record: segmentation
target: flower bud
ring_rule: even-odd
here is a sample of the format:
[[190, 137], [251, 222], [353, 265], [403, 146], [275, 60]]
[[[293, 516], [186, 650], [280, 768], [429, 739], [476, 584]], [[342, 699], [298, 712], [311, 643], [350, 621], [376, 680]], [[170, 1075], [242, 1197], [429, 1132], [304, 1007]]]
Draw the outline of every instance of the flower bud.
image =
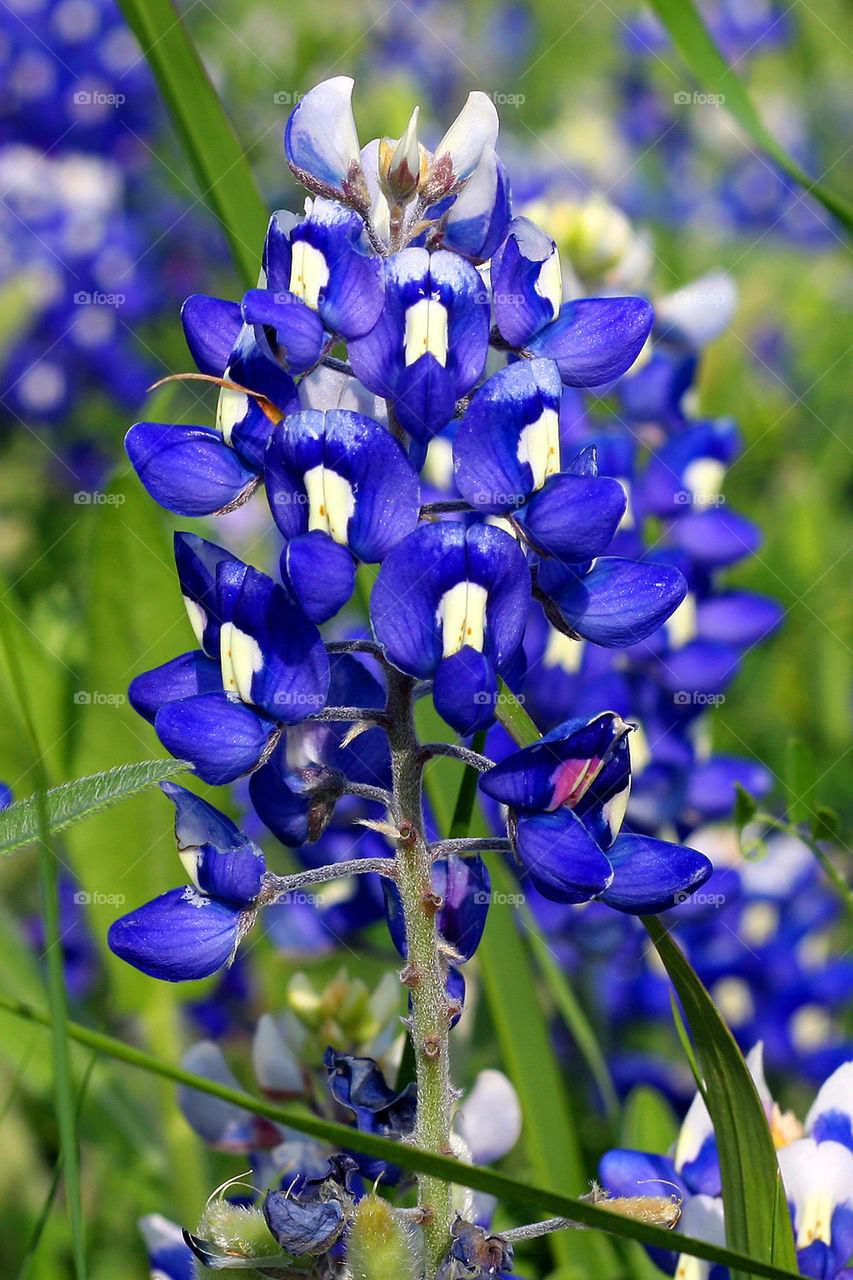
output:
[[372, 1194], [359, 1201], [348, 1235], [347, 1264], [354, 1280], [415, 1280], [423, 1271], [420, 1232], [380, 1197]]

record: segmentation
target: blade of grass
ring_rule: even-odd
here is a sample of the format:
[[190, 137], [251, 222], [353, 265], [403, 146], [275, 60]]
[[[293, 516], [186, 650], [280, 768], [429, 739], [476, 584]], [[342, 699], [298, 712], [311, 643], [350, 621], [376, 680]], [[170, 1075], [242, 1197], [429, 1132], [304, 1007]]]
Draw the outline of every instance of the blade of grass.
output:
[[659, 920], [650, 916], [642, 920], [674, 986], [693, 1037], [698, 1064], [704, 1084], [702, 1091], [715, 1129], [726, 1215], [726, 1239], [732, 1248], [755, 1257], [764, 1258], [794, 1270], [798, 1266], [787, 1202], [779, 1193], [781, 1177], [768, 1122], [755, 1085], [734, 1038], [693, 969]]
[[68, 1007], [59, 919], [58, 857], [50, 835], [46, 798], [47, 779], [34, 723], [30, 714], [16, 649], [10, 635], [8, 611], [3, 608], [0, 618], [0, 636], [20, 719], [33, 754], [33, 771], [37, 786], [36, 796], [38, 841], [46, 946], [46, 983], [50, 1013], [50, 1025], [54, 1074], [54, 1094], [64, 1174], [65, 1196], [71, 1232], [72, 1254], [77, 1280], [86, 1280], [87, 1270], [85, 1236], [82, 1208], [76, 1114], [71, 1063], [67, 1031]]
[[[31, 1273], [40, 1241], [51, 1212], [52, 1207], [61, 1178], [63, 1159], [60, 1151], [55, 1162], [53, 1173], [41, 1211], [34, 1225], [20, 1271], [18, 1280], [27, 1280]], [[98, 1056], [93, 1054], [81, 1083], [77, 1098], [76, 1113], [78, 1124], [89, 1081]]]
[[606, 1059], [592, 1026], [570, 983], [560, 968], [526, 904], [522, 904], [518, 910], [524, 923], [526, 939], [544, 979], [547, 983], [557, 1008], [565, 1023], [599, 1090], [607, 1119], [615, 1135], [619, 1117], [619, 1102]]
[[814, 197], [845, 226], [848, 232], [853, 232], [853, 208], [841, 197], [808, 174], [783, 148], [766, 127], [739, 77], [720, 52], [692, 0], [651, 0], [652, 7], [670, 35], [672, 41], [692, 75], [706, 92], [722, 97], [724, 106], [756, 144], [772, 158], [778, 166]]
[[[497, 1196], [505, 1203], [529, 1210], [534, 1220], [544, 1216], [562, 1216], [616, 1236], [672, 1250], [673, 1235], [663, 1228], [608, 1212], [591, 1203], [483, 1168], [432, 1153], [322, 1118], [305, 1108], [272, 1102], [209, 1080], [158, 1058], [106, 1034], [69, 1021], [67, 1028], [69, 1037], [88, 1048], [150, 1074], [195, 1089], [340, 1148], [346, 1148], [420, 1172]], [[771, 1280], [800, 1280], [797, 1271], [680, 1234], [677, 1239], [680, 1251], [716, 1264], [740, 1269]], [[50, 1027], [50, 1017], [45, 1013], [0, 992], [0, 1009], [40, 1026]], [[571, 1233], [575, 1246], [582, 1237]]]
[[171, 0], [120, 0], [120, 6], [156, 77], [179, 138], [201, 190], [201, 194], [223, 228], [236, 265], [247, 288], [256, 284], [268, 214], [246, 157], [199, 56]]

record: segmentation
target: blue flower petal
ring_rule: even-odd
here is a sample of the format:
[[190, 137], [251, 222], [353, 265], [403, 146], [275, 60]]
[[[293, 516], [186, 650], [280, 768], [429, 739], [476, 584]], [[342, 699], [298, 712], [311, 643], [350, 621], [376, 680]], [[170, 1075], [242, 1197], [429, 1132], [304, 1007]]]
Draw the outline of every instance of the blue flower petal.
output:
[[484, 524], [465, 527], [456, 521], [421, 525], [386, 556], [371, 595], [371, 618], [375, 636], [385, 647], [392, 662], [411, 674], [425, 679], [434, 673], [443, 656], [442, 623], [438, 615], [446, 592], [466, 581], [486, 592], [483, 650], [497, 673], [502, 674], [514, 658], [522, 640], [529, 606], [530, 581], [526, 561], [515, 540], [502, 530]]
[[169, 981], [184, 981], [208, 977], [227, 963], [237, 941], [242, 908], [207, 897], [190, 886], [171, 890], [114, 922], [108, 931], [108, 945], [117, 956], [150, 976]]
[[187, 344], [191, 354], [200, 372], [218, 377], [222, 376], [228, 364], [230, 354], [237, 340], [242, 324], [239, 304], [209, 296], [198, 294], [186, 298], [181, 311], [181, 319]]
[[520, 875], [521, 887], [530, 882], [545, 897], [553, 901], [565, 903], [582, 903], [601, 895], [611, 882], [613, 875], [608, 856], [604, 854], [580, 819], [569, 809], [564, 807], [552, 813], [519, 815], [516, 836], [518, 852], [524, 868]]
[[604, 1188], [614, 1197], [661, 1196], [668, 1198], [674, 1191], [684, 1197], [689, 1195], [688, 1189], [676, 1171], [673, 1161], [667, 1156], [626, 1149], [615, 1148], [605, 1153], [599, 1164], [599, 1177]]
[[559, 413], [562, 388], [557, 368], [553, 362], [539, 359], [511, 364], [490, 377], [477, 392], [459, 425], [453, 444], [455, 482], [460, 494], [479, 510], [496, 514], [518, 506], [551, 475], [560, 470], [559, 441]]
[[153, 725], [158, 710], [166, 703], [207, 693], [221, 693], [222, 685], [219, 665], [199, 650], [193, 650], [136, 677], [129, 686], [128, 697], [133, 708]]
[[285, 130], [284, 143], [287, 159], [298, 180], [325, 195], [347, 195], [361, 171], [360, 153], [351, 104], [353, 80], [345, 76], [338, 76], [323, 82], [313, 88], [301, 98], [290, 115]]
[[484, 653], [464, 645], [460, 650], [442, 659], [435, 672], [433, 694], [435, 708], [445, 721], [460, 734], [468, 735], [488, 727], [494, 718], [498, 692], [497, 680], [493, 666]]
[[653, 323], [653, 310], [644, 299], [628, 297], [624, 298], [586, 298], [564, 304], [558, 317], [527, 342], [527, 349], [536, 355], [547, 356], [556, 362], [563, 380], [569, 386], [596, 387], [611, 381], [630, 368], [647, 339]]
[[597, 561], [590, 572], [562, 588], [556, 596], [560, 611], [568, 624], [582, 636], [606, 647], [625, 647], [645, 639], [672, 614], [687, 593], [687, 583], [678, 569], [662, 564], [648, 564], [615, 557], [603, 557]]
[[245, 905], [252, 902], [259, 894], [266, 866], [263, 854], [227, 817], [198, 796], [175, 784], [164, 781], [160, 787], [176, 805], [175, 835], [184, 866], [191, 872], [194, 883], [205, 894]]
[[532, 337], [556, 319], [561, 303], [559, 260], [555, 243], [549, 236], [527, 218], [515, 218], [511, 224], [507, 239], [494, 255], [491, 264], [491, 281], [495, 319], [502, 336], [514, 348], [526, 347]]
[[198, 641], [206, 654], [219, 660], [220, 655], [220, 625], [223, 620], [222, 611], [224, 574], [228, 579], [232, 593], [237, 590], [248, 567], [230, 552], [194, 534], [179, 531], [174, 534], [174, 554], [182, 594]]
[[191, 761], [199, 777], [212, 785], [222, 785], [252, 770], [267, 747], [270, 736], [275, 729], [275, 722], [239, 701], [220, 692], [203, 694], [167, 704], [158, 711], [154, 723], [159, 738], [168, 751], [177, 758]]
[[599, 896], [610, 906], [631, 914], [648, 914], [664, 910], [686, 899], [709, 878], [713, 871], [712, 865], [705, 855], [687, 847], [633, 834], [621, 834], [607, 852], [614, 872], [612, 884]]
[[547, 555], [575, 563], [591, 560], [601, 555], [609, 545], [625, 512], [627, 494], [618, 480], [602, 476], [587, 477], [565, 474], [551, 477], [540, 491], [534, 495], [516, 517], [537, 548]]
[[[249, 566], [244, 575], [232, 612], [233, 626], [223, 658], [223, 682], [225, 687], [284, 723], [292, 724], [319, 712], [325, 704], [329, 681], [328, 655], [316, 627], [282, 588], [266, 575]], [[230, 671], [226, 670], [226, 659], [230, 661]]]
[[274, 292], [263, 289], [252, 289], [245, 294], [242, 301], [242, 314], [247, 323], [275, 330], [276, 353], [287, 370], [294, 374], [301, 374], [314, 367], [320, 358], [326, 338], [326, 331], [322, 319], [296, 295], [288, 291]]
[[334, 541], [325, 533], [318, 529], [290, 540], [282, 553], [281, 566], [282, 579], [290, 586], [295, 597], [310, 620], [318, 625], [334, 616], [351, 597], [355, 584], [355, 562], [349, 548]]
[[325, 1253], [337, 1240], [343, 1231], [345, 1223], [341, 1203], [337, 1200], [310, 1200], [304, 1204], [288, 1193], [274, 1190], [267, 1193], [263, 1203], [264, 1217], [272, 1235], [286, 1253], [297, 1256]]
[[125, 447], [129, 458], [146, 490], [164, 508], [177, 514], [193, 517], [211, 515], [234, 502], [256, 482], [256, 473], [245, 466], [216, 430], [204, 427], [140, 422], [131, 427], [125, 438]]

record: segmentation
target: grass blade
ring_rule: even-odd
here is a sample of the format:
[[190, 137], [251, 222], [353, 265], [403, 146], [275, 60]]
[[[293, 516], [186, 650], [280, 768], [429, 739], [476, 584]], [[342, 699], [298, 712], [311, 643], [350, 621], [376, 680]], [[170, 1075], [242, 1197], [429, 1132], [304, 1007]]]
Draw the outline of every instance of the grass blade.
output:
[[676, 990], [692, 1034], [698, 1062], [704, 1082], [704, 1095], [715, 1130], [721, 1172], [728, 1244], [737, 1251], [796, 1270], [797, 1261], [790, 1219], [784, 1195], [779, 1195], [781, 1177], [768, 1123], [755, 1086], [739, 1048], [703, 985], [674, 941], [655, 917], [644, 917], [644, 924]]
[[233, 258], [247, 288], [256, 285], [268, 212], [245, 155], [198, 54], [171, 0], [119, 0], [121, 9], [155, 75], [180, 140], [204, 198], [225, 232]]
[[853, 208], [841, 197], [810, 176], [785, 150], [767, 129], [740, 79], [718, 49], [692, 0], [651, 0], [652, 7], [667, 31], [688, 69], [705, 92], [722, 96], [725, 107], [757, 145], [769, 155], [781, 169], [818, 200], [844, 225], [848, 232], [853, 232]]
[[85, 1235], [82, 1209], [76, 1111], [69, 1041], [67, 1032], [68, 1006], [59, 918], [58, 860], [50, 832], [46, 798], [47, 782], [43, 757], [25, 695], [25, 685], [15, 646], [9, 634], [8, 615], [4, 608], [1, 615], [0, 638], [25, 735], [31, 745], [37, 790], [35, 800], [46, 949], [46, 978], [54, 1076], [54, 1094], [64, 1175], [65, 1196], [71, 1233], [72, 1255], [77, 1280], [86, 1280], [87, 1271]]

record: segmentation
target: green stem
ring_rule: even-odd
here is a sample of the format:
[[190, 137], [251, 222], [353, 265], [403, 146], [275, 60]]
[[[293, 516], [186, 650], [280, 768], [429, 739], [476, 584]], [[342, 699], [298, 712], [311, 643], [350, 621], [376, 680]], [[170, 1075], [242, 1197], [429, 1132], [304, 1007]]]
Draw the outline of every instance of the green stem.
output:
[[[433, 894], [431, 879], [431, 856], [424, 828], [422, 805], [422, 759], [415, 730], [412, 705], [413, 679], [388, 669], [387, 729], [392, 762], [395, 818], [400, 835], [397, 848], [398, 887], [404, 913], [407, 941], [407, 962], [403, 977], [411, 993], [412, 1009], [410, 1023], [417, 1078], [417, 1119], [412, 1143], [424, 1151], [447, 1156], [454, 1154], [450, 1144], [454, 1097], [450, 1077], [449, 1048], [450, 1012], [446, 993], [447, 957], [437, 930], [436, 914], [441, 901]], [[448, 1249], [453, 1215], [451, 1185], [427, 1174], [419, 1177], [419, 1205], [424, 1213], [424, 1233], [431, 1261], [437, 1266]]]

